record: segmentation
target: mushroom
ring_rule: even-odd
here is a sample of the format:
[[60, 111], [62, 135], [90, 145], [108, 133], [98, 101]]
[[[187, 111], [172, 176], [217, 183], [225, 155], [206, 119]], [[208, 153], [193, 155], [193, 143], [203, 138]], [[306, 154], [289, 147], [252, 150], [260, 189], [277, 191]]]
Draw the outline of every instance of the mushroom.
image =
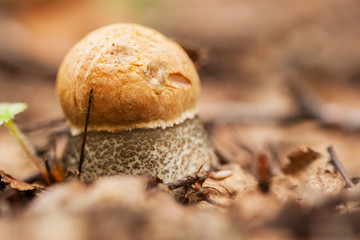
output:
[[68, 153], [66, 155], [68, 169], [77, 169], [90, 89], [93, 88], [91, 107], [81, 179], [86, 182], [91, 182], [101, 176], [124, 174], [135, 175], [146, 172], [167, 182], [192, 174], [204, 163], [203, 169], [208, 169], [211, 164], [215, 164], [217, 160], [206, 133], [198, 117], [197, 101], [201, 87], [199, 77], [193, 63], [181, 47], [155, 30], [137, 24], [115, 24], [100, 28], [88, 34], [69, 51], [62, 62], [57, 75], [57, 93], [71, 131]]

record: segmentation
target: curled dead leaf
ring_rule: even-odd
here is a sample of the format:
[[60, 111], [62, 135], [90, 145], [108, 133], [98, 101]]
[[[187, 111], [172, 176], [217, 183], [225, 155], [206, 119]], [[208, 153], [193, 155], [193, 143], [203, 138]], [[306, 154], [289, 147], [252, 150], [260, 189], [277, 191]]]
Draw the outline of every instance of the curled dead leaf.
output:
[[3, 171], [0, 170], [0, 181], [6, 185], [9, 185], [11, 188], [16, 189], [20, 191], [27, 191], [36, 189], [36, 186], [32, 184], [26, 183], [22, 181], [16, 179]]

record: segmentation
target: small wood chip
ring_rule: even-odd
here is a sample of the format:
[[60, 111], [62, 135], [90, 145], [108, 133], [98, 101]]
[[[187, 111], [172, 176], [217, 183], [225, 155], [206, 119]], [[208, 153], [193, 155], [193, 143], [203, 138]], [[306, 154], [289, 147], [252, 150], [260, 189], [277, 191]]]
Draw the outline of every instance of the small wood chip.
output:
[[216, 180], [222, 180], [231, 176], [234, 173], [230, 170], [219, 170], [221, 171], [212, 172], [210, 173], [209, 178]]

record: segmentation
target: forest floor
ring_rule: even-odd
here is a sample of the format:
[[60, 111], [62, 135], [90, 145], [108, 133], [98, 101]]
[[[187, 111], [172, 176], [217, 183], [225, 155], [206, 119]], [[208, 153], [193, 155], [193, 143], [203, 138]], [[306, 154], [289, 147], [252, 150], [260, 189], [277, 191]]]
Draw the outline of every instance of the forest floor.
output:
[[[357, 239], [360, 235], [360, 193], [359, 189], [360, 159], [360, 82], [360, 6], [356, 0], [330, 0], [293, 2], [257, 0], [197, 1], [183, 0], [170, 3], [166, 1], [127, 1], [117, 5], [108, 1], [30, 1], [29, 5], [21, 1], [3, 1], [0, 6], [0, 43], [0, 102], [26, 102], [30, 108], [15, 119], [41, 157], [61, 160], [69, 133], [55, 93], [55, 83], [57, 68], [68, 48], [90, 30], [114, 22], [138, 22], [155, 28], [179, 42], [192, 58], [198, 68], [202, 84], [202, 90], [199, 105], [201, 117], [221, 162], [216, 173], [200, 171], [188, 185], [198, 183], [200, 174], [206, 177], [202, 187], [206, 194], [200, 194], [189, 188], [185, 196], [186, 202], [176, 202], [164, 183], [148, 188], [150, 179], [143, 176], [133, 177], [122, 176], [101, 179], [88, 186], [72, 178], [59, 183], [43, 186], [34, 166], [27, 159], [5, 127], [0, 128], [0, 175], [2, 190], [0, 194], [0, 235], [6, 239], [61, 239], [155, 239], [237, 239], [241, 237], [249, 239]], [[226, 173], [227, 177], [221, 180], [213, 175]]]

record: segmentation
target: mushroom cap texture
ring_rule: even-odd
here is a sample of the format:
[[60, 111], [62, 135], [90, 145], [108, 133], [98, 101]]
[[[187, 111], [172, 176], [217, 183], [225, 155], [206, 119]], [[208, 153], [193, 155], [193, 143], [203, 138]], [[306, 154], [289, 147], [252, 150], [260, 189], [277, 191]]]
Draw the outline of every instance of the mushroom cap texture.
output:
[[62, 108], [68, 120], [73, 134], [80, 133], [84, 127], [90, 89], [93, 88], [93, 92], [88, 130], [93, 131], [107, 131], [112, 132], [137, 128], [147, 128], [168, 127], [182, 122], [186, 119], [194, 117], [197, 112], [197, 101], [201, 87], [199, 77], [195, 67], [188, 55], [178, 44], [170, 40], [160, 33], [150, 28], [135, 24], [124, 23], [106, 26], [91, 32], [70, 49], [60, 66], [57, 77], [57, 91]]

